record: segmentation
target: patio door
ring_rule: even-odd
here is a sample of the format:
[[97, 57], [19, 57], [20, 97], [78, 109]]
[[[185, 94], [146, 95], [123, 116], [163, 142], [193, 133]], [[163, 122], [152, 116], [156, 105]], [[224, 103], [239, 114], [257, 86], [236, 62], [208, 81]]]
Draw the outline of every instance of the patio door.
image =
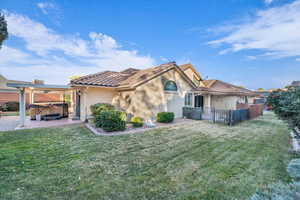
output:
[[194, 98], [194, 107], [199, 107], [203, 108], [204, 104], [204, 97], [200, 95], [196, 95]]

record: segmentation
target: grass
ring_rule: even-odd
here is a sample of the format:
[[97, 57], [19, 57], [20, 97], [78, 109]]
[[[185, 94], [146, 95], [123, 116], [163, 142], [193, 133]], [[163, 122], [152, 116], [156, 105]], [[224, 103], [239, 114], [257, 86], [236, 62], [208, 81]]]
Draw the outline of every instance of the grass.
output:
[[[0, 112], [0, 117], [3, 116], [19, 116], [19, 112], [17, 111], [15, 112]], [[29, 116], [29, 111], [26, 111], [26, 116]]]
[[289, 182], [290, 179], [286, 171], [286, 166], [291, 158], [288, 129], [284, 123], [276, 119], [273, 114], [268, 114], [255, 120], [245, 122], [233, 127], [209, 123], [204, 121], [197, 122], [184, 126], [155, 130], [140, 134], [117, 136], [96, 136], [82, 126], [78, 125], [68, 126], [60, 128], [34, 129], [0, 133], [0, 199], [126, 199], [130, 200], [139, 199], [206, 199], [246, 199], [250, 196], [259, 188], [263, 188], [270, 184], [278, 181]]

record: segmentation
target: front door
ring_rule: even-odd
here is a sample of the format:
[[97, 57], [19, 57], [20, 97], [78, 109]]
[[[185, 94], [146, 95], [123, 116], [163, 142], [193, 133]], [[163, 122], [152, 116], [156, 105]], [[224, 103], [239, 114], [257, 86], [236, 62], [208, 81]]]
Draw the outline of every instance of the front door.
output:
[[195, 96], [194, 103], [194, 107], [199, 107], [203, 108], [204, 104], [204, 97], [200, 95], [196, 95], [198, 96]]

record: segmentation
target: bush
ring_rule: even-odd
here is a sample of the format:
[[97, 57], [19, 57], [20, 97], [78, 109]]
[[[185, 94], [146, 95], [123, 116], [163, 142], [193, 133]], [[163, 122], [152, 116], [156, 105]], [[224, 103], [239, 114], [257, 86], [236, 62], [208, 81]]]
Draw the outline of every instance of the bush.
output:
[[116, 108], [112, 105], [107, 103], [96, 103], [98, 104], [91, 105], [90, 108], [93, 116], [95, 117], [101, 113], [102, 111], [106, 111], [113, 110]]
[[19, 102], [8, 102], [4, 103], [1, 107], [2, 107], [2, 111], [12, 111], [14, 112], [19, 110]]
[[131, 123], [133, 124], [133, 127], [142, 127], [144, 123], [144, 122], [143, 118], [139, 117], [134, 117], [131, 119]]
[[174, 119], [174, 113], [172, 112], [161, 112], [157, 114], [157, 122], [168, 123], [172, 122]]
[[292, 128], [296, 127], [300, 128], [300, 100], [299, 102], [300, 96], [300, 88], [290, 88], [286, 91], [279, 90], [271, 93], [268, 98], [267, 101], [268, 106], [272, 107], [272, 108], [277, 116], [281, 119], [286, 121]]
[[103, 111], [98, 115], [96, 115], [95, 119], [95, 123], [96, 127], [98, 127], [102, 128], [106, 131], [110, 132], [115, 131], [122, 131], [126, 129], [126, 113], [124, 112], [112, 110], [108, 111]]

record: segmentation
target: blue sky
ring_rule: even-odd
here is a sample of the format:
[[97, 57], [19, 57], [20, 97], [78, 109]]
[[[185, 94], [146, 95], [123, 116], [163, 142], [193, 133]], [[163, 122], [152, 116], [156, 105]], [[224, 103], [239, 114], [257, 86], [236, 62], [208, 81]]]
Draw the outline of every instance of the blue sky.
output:
[[300, 78], [300, 0], [247, 0], [173, 1], [169, 0], [159, 1], [112, 1], [99, 1], [95, 0], [83, 1], [59, 0], [37, 1], [1, 0], [0, 6], [4, 11], [7, 19], [10, 36], [0, 51], [0, 73], [10, 79], [24, 80], [43, 79], [50, 83], [67, 83], [70, 75], [82, 75], [107, 70], [120, 70], [130, 67], [144, 68], [170, 61], [175, 61], [179, 64], [190, 62], [197, 68], [204, 78], [213, 79], [218, 79], [253, 89], [261, 87], [266, 88], [276, 88], [285, 86], [292, 81]]

